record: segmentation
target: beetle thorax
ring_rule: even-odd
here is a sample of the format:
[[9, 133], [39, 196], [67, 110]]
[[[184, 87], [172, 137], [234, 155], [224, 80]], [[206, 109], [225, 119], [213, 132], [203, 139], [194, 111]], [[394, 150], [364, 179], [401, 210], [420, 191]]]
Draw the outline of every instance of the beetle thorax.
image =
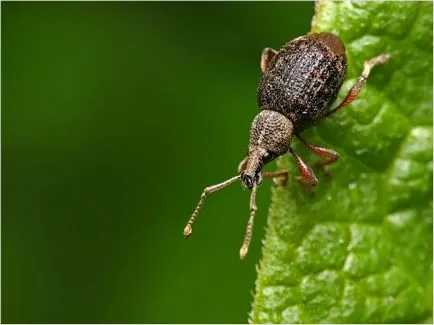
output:
[[259, 184], [262, 179], [262, 166], [288, 151], [293, 134], [293, 125], [291, 121], [283, 115], [275, 111], [266, 110], [262, 110], [255, 118], [252, 124], [250, 134], [248, 156], [245, 169], [241, 172], [241, 178], [244, 184], [248, 188], [252, 188], [253, 182]]

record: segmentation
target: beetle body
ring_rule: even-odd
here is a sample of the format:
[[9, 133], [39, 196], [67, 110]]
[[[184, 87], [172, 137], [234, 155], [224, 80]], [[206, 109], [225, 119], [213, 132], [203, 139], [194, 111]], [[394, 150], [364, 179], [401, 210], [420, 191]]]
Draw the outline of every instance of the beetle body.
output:
[[365, 62], [363, 71], [342, 102], [333, 109], [329, 109], [337, 97], [346, 74], [347, 64], [344, 44], [337, 36], [330, 33], [319, 33], [300, 37], [288, 42], [279, 52], [267, 47], [262, 51], [261, 66], [263, 74], [257, 89], [257, 100], [260, 111], [253, 121], [250, 133], [247, 157], [239, 164], [238, 175], [218, 184], [206, 187], [197, 206], [184, 229], [184, 236], [189, 237], [192, 232], [192, 226], [200, 211], [207, 195], [217, 191], [240, 179], [245, 187], [252, 190], [250, 200], [250, 215], [244, 240], [239, 254], [242, 259], [247, 253], [252, 235], [254, 218], [256, 210], [256, 189], [264, 177], [280, 179], [279, 185], [285, 185], [288, 178], [288, 171], [261, 172], [264, 165], [289, 151], [294, 158], [301, 175], [295, 178], [310, 190], [319, 183], [313, 171], [297, 154], [291, 145], [294, 135], [311, 151], [326, 160], [316, 165], [326, 172], [325, 167], [337, 161], [340, 154], [332, 150], [308, 143], [300, 136], [301, 132], [348, 105], [356, 98], [364, 84], [372, 68], [389, 60], [389, 55], [380, 55]]
[[344, 44], [338, 37], [330, 33], [321, 33], [301, 37], [289, 42], [277, 53], [268, 66], [261, 79], [257, 92], [257, 99], [259, 107], [263, 110], [271, 110], [279, 112], [291, 120], [294, 125], [294, 132], [299, 132], [319, 122], [325, 115], [332, 104], [336, 99], [345, 77], [347, 66]]
[[[261, 111], [253, 121], [250, 136], [248, 154], [245, 164], [245, 169], [241, 173], [241, 179], [246, 187], [251, 189], [254, 183], [259, 184], [262, 178], [261, 173], [263, 165], [290, 150], [290, 144], [293, 136], [317, 123], [326, 116], [331, 105], [336, 99], [345, 77], [347, 65], [344, 45], [338, 37], [330, 33], [320, 33], [300, 37], [288, 43], [278, 52], [274, 52], [273, 57], [270, 61], [263, 65], [263, 74], [257, 90], [257, 98]], [[309, 184], [314, 186], [318, 182], [312, 171], [305, 169], [304, 175]]]

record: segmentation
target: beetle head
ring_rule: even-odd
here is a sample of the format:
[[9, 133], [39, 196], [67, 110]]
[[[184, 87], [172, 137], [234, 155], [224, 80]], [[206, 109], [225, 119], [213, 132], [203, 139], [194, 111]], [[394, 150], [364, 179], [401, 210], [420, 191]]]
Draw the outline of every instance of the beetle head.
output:
[[283, 115], [275, 111], [266, 110], [262, 110], [255, 118], [252, 124], [250, 134], [248, 155], [245, 168], [240, 174], [243, 185], [251, 190], [254, 184], [260, 185], [262, 179], [262, 166], [288, 151], [293, 134], [293, 125], [291, 121]]

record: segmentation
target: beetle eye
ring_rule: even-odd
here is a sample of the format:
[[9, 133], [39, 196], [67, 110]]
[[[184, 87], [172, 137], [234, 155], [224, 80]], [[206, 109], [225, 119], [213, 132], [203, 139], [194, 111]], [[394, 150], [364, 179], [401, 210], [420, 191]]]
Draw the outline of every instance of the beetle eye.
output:
[[267, 151], [263, 154], [262, 159], [263, 163], [266, 163], [272, 160], [275, 156], [275, 154], [271, 152]]

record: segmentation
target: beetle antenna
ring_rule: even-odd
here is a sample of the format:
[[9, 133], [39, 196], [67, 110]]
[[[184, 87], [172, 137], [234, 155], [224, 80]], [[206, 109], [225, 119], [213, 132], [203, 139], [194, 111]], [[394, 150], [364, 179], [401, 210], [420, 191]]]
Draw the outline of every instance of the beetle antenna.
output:
[[187, 238], [191, 235], [192, 231], [192, 225], [195, 221], [203, 205], [207, 195], [218, 191], [229, 185], [234, 182], [240, 178], [240, 174], [236, 176], [231, 178], [221, 183], [206, 187], [203, 192], [201, 196], [200, 200], [197, 206], [189, 220], [183, 232], [185, 237]]
[[257, 209], [256, 204], [256, 194], [257, 184], [255, 183], [253, 184], [250, 200], [250, 217], [248, 222], [243, 244], [240, 250], [240, 258], [243, 259], [247, 254], [253, 232], [254, 219], [256, 212]]

